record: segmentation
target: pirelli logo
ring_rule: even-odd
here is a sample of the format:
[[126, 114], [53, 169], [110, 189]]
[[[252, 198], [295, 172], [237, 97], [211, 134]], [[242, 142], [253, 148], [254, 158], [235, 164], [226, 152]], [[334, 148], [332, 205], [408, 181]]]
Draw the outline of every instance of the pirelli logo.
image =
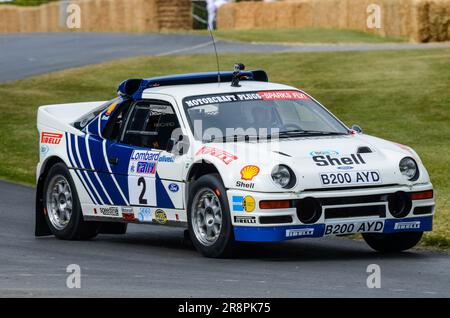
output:
[[63, 134], [57, 133], [46, 132], [42, 132], [41, 139], [41, 143], [52, 144], [60, 144]]
[[420, 221], [416, 221], [414, 222], [400, 222], [395, 224], [394, 227], [395, 230], [411, 230], [420, 229], [421, 223]]

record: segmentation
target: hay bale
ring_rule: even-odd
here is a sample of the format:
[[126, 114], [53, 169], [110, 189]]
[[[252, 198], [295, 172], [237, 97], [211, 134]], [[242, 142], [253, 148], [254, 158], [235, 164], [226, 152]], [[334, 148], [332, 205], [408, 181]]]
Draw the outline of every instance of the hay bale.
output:
[[231, 29], [235, 28], [235, 10], [236, 6], [232, 3], [228, 3], [220, 7], [217, 13], [217, 28], [220, 29]]
[[0, 28], [0, 32], [20, 32], [19, 15], [19, 11], [17, 7], [15, 6], [6, 5], [1, 8]]

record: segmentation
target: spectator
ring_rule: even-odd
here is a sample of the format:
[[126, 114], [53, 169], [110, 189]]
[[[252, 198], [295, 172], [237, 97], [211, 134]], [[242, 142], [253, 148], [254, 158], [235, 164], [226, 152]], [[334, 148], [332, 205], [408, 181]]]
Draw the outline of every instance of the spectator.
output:
[[229, 0], [207, 0], [208, 21], [208, 24], [209, 28], [214, 29], [215, 29], [215, 26], [216, 12], [219, 7], [229, 2]]

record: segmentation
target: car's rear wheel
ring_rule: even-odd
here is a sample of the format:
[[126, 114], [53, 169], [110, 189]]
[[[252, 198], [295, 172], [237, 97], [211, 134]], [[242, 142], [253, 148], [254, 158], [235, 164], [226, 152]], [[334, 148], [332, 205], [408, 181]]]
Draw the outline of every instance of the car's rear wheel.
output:
[[401, 233], [391, 233], [387, 234], [373, 233], [367, 233], [363, 234], [363, 238], [368, 245], [375, 250], [380, 252], [387, 253], [400, 252], [411, 248], [418, 244], [422, 237], [423, 232], [405, 232]]
[[79, 202], [78, 195], [74, 183], [66, 166], [62, 163], [58, 163], [51, 167], [48, 173], [44, 184], [43, 199], [45, 211], [45, 217], [48, 225], [52, 233], [57, 237], [61, 239], [73, 240], [80, 239], [90, 239], [97, 235], [99, 226], [96, 222], [85, 222], [82, 215], [81, 206]]
[[234, 242], [234, 237], [226, 191], [218, 175], [214, 174], [200, 177], [192, 186], [188, 202], [188, 224], [190, 237], [196, 249], [203, 255], [209, 257], [226, 257], [231, 256]]

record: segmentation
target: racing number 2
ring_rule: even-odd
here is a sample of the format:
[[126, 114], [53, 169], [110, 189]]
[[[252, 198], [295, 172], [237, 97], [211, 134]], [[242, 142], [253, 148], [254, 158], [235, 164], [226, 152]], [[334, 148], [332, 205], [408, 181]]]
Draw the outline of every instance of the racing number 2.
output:
[[142, 189], [141, 193], [139, 197], [139, 204], [143, 205], [147, 205], [147, 199], [144, 198], [146, 190], [146, 186], [145, 179], [144, 177], [140, 177], [138, 180], [138, 186], [141, 186], [142, 184]]
[[129, 176], [128, 179], [129, 196], [131, 205], [135, 205], [156, 206], [156, 185], [154, 177], [134, 176]]

